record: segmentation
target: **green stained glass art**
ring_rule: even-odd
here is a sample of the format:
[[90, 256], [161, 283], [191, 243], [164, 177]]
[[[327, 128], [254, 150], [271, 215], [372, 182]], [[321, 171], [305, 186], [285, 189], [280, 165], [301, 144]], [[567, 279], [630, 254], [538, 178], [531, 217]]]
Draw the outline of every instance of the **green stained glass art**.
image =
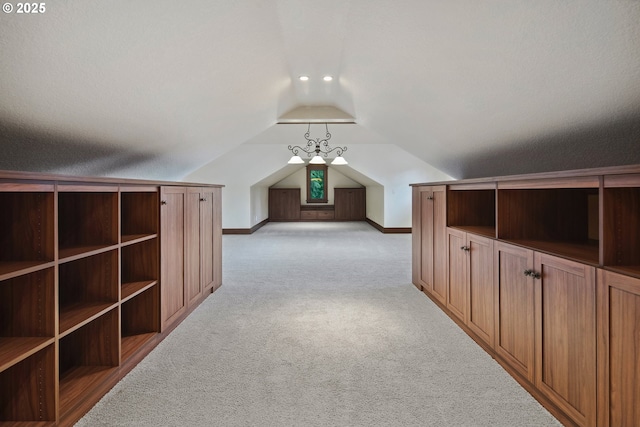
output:
[[310, 173], [310, 181], [311, 199], [324, 199], [324, 170], [311, 170]]

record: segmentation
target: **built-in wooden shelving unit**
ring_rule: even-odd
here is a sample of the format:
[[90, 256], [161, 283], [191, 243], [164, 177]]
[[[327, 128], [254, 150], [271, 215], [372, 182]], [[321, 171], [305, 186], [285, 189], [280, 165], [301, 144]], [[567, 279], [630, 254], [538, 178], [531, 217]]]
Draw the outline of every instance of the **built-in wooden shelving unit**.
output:
[[[168, 182], [69, 177], [0, 171], [0, 326], [0, 425], [43, 426], [71, 425], [160, 341], [171, 331], [161, 331], [160, 253], [160, 187], [176, 185]], [[208, 262], [221, 266], [219, 248]], [[218, 219], [208, 227], [221, 235], [221, 225]], [[210, 203], [219, 211], [220, 191]], [[203, 293], [202, 298], [192, 303], [191, 310], [207, 296]]]

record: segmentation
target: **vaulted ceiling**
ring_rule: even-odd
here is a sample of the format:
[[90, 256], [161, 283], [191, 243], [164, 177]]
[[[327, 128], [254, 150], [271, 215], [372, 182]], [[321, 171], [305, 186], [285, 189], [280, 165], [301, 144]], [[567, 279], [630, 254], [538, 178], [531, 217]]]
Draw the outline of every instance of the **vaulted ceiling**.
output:
[[[235, 148], [268, 134], [268, 143], [287, 144], [285, 127], [277, 119], [297, 106], [335, 106], [356, 118], [348, 141], [338, 141], [339, 145], [377, 142], [395, 145], [455, 178], [622, 164], [640, 163], [640, 2], [633, 0], [241, 0], [128, 1], [70, 0], [47, 2], [44, 14], [1, 13], [0, 23], [0, 168], [96, 175], [113, 175], [178, 180]], [[333, 82], [322, 81], [323, 75], [333, 75]], [[309, 75], [309, 81], [299, 81], [299, 75]]]

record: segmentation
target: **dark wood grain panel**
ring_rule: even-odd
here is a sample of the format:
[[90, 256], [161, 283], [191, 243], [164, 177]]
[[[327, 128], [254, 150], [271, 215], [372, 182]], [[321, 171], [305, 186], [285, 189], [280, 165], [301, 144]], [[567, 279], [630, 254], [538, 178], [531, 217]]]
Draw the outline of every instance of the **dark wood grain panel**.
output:
[[492, 235], [495, 238], [496, 214], [495, 206], [496, 202], [496, 189], [488, 189], [486, 190], [477, 190], [449, 191], [447, 196], [447, 207], [448, 225], [452, 227], [465, 226], [473, 226], [494, 227]]
[[442, 186], [432, 187], [433, 205], [433, 280], [433, 295], [444, 303], [446, 301], [447, 289], [447, 248], [446, 225], [446, 212], [447, 200], [446, 187]]
[[494, 304], [495, 298], [494, 291], [495, 283], [493, 275], [493, 262], [494, 252], [492, 239], [471, 234], [467, 234], [466, 245], [469, 249], [468, 255], [467, 278], [468, 294], [467, 305], [467, 324], [473, 331], [489, 345], [493, 347], [495, 322], [494, 317]]
[[62, 250], [70, 248], [97, 245], [113, 245], [119, 243], [119, 235], [118, 220], [119, 216], [117, 192], [58, 192], [58, 230], [59, 248]]
[[222, 207], [221, 188], [213, 188], [212, 194], [213, 206], [213, 260], [214, 282], [214, 289], [219, 288], [222, 284]]
[[500, 242], [495, 242], [494, 251], [495, 304], [495, 350], [508, 363], [525, 378], [533, 383], [534, 377], [534, 341], [535, 337], [534, 320], [534, 279], [524, 275], [524, 271], [533, 268], [533, 251]]
[[596, 425], [596, 353], [595, 268], [560, 258], [541, 254], [535, 254], [535, 270], [541, 274], [536, 287], [536, 386], [581, 425], [586, 426]]
[[467, 294], [468, 290], [467, 283], [467, 253], [462, 249], [466, 244], [466, 233], [458, 230], [449, 228], [447, 232], [447, 308], [463, 322], [466, 322], [467, 314]]
[[0, 282], [0, 337], [54, 337], [56, 332], [54, 328], [55, 324], [55, 309], [54, 268], [49, 269], [36, 272]]
[[300, 208], [301, 197], [299, 188], [269, 188], [269, 219], [272, 221], [282, 221], [297, 220], [301, 219]]
[[334, 188], [335, 219], [341, 221], [362, 221], [366, 219], [366, 188]]
[[54, 338], [42, 337], [0, 337], [0, 373], [13, 365], [21, 361], [54, 342]]
[[36, 353], [0, 373], [0, 423], [10, 422], [47, 421], [56, 421], [55, 366], [55, 344], [51, 344]]
[[[158, 239], [150, 239], [139, 243], [121, 247], [121, 286], [123, 291], [126, 284], [138, 282], [146, 282], [159, 280]], [[121, 292], [121, 298], [125, 298], [124, 292]]]
[[213, 288], [214, 283], [214, 207], [215, 201], [212, 189], [202, 188], [200, 194], [200, 220], [199, 224], [200, 246], [199, 250], [200, 282], [200, 287], [202, 291]]
[[100, 254], [59, 265], [59, 288], [60, 332], [66, 331], [74, 326], [74, 322], [83, 322], [82, 314], [93, 315], [95, 306], [109, 305], [119, 302], [119, 291], [118, 287], [119, 281], [118, 273], [119, 269], [118, 251], [113, 250]]
[[179, 317], [186, 309], [186, 300], [184, 288], [185, 250], [185, 211], [187, 203], [186, 196], [186, 187], [161, 187], [161, 206], [160, 211], [161, 221], [161, 318], [163, 330]]
[[15, 262], [34, 261], [45, 262], [54, 260], [54, 193], [13, 192], [11, 193], [0, 193], [0, 219], [0, 262]]
[[640, 358], [640, 279], [628, 277], [620, 274], [599, 270], [598, 275], [598, 415], [598, 426], [608, 427], [640, 425], [640, 366], [638, 362]]
[[159, 231], [159, 214], [158, 192], [121, 192], [121, 235], [150, 234], [157, 234]]
[[638, 242], [640, 238], [640, 186], [630, 188], [609, 188], [604, 190], [603, 223], [604, 231], [604, 265], [615, 266], [631, 266], [640, 264], [640, 246]]
[[195, 303], [202, 293], [202, 284], [200, 276], [200, 261], [201, 239], [203, 237], [200, 232], [200, 211], [201, 205], [199, 192], [194, 192], [188, 191], [186, 197], [185, 220], [185, 252], [184, 287], [186, 302], [187, 306]]

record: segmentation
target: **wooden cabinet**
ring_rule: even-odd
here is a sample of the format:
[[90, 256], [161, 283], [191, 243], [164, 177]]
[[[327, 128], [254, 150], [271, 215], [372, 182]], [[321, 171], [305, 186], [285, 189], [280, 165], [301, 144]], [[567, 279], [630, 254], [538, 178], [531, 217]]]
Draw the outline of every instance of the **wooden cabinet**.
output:
[[607, 427], [640, 425], [640, 351], [640, 279], [598, 269], [598, 388], [598, 425]]
[[300, 220], [300, 205], [301, 201], [300, 190], [299, 188], [269, 188], [269, 221], [283, 221]]
[[341, 221], [364, 221], [366, 218], [366, 188], [334, 188], [335, 219]]
[[219, 209], [221, 192], [213, 188], [203, 187], [162, 187], [161, 191], [162, 263], [162, 271], [161, 276], [163, 297], [162, 314], [162, 326], [163, 330], [186, 312], [189, 307], [196, 305], [209, 293], [221, 284], [221, 272], [214, 269], [216, 266], [221, 267], [221, 232], [216, 230], [220, 228], [221, 222]]
[[536, 387], [546, 395], [580, 425], [591, 426], [596, 424], [596, 323], [595, 290], [595, 268], [581, 263], [542, 253], [535, 253], [533, 275], [535, 283], [535, 340], [536, 358], [535, 369]]
[[[433, 299], [544, 405], [564, 423], [585, 426], [640, 425], [639, 390], [640, 306], [640, 165], [618, 167], [413, 185], [412, 281]], [[446, 225], [444, 276], [435, 274], [439, 251], [435, 249], [436, 230]], [[435, 188], [445, 188], [443, 212], [438, 209]], [[435, 227], [437, 215], [446, 216], [446, 222]], [[444, 289], [444, 298], [433, 289]]]
[[325, 221], [334, 220], [335, 218], [334, 206], [332, 205], [317, 206], [313, 205], [304, 205], [300, 207], [300, 220], [308, 220]]
[[412, 222], [414, 226], [412, 240], [413, 255], [412, 262], [412, 276], [417, 284], [442, 304], [446, 304], [447, 298], [446, 261], [446, 186], [426, 186], [413, 188], [413, 201], [414, 205]]
[[447, 307], [459, 320], [463, 322], [490, 346], [493, 346], [494, 316], [493, 306], [494, 302], [493, 257], [493, 240], [448, 227], [447, 232], [447, 283], [448, 287], [447, 298]]

